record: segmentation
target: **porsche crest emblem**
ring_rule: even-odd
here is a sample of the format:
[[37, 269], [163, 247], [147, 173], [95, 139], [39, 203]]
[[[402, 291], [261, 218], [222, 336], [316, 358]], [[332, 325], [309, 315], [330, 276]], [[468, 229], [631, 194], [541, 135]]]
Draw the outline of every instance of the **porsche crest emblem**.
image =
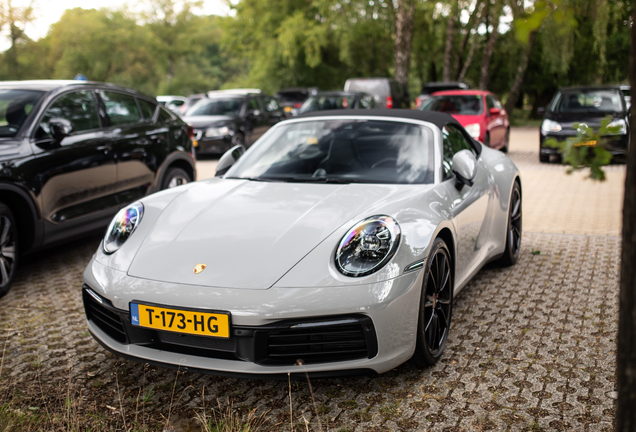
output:
[[194, 274], [198, 274], [202, 272], [207, 266], [206, 264], [197, 264], [194, 268], [193, 270]]

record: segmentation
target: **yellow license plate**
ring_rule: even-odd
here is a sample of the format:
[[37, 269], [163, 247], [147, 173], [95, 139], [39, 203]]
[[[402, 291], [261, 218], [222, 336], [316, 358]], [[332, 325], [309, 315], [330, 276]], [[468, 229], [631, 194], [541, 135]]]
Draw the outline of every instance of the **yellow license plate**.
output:
[[597, 142], [596, 140], [592, 140], [590, 141], [585, 141], [578, 143], [575, 144], [575, 146], [594, 146], [598, 143]]
[[136, 303], [130, 303], [131, 321], [133, 325], [148, 328], [195, 335], [223, 338], [230, 338], [230, 322], [229, 313], [217, 312], [207, 312], [199, 310], [186, 310], [174, 309], [157, 306], [147, 305]]
[[290, 113], [292, 110], [292, 108], [288, 106], [285, 106], [284, 109], [285, 112]]

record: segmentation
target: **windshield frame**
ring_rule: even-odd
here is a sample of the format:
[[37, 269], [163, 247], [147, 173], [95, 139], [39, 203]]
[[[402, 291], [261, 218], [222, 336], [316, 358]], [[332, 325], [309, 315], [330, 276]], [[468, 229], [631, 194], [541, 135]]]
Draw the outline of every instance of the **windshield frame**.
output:
[[[303, 118], [295, 118], [282, 121], [272, 127], [261, 137], [247, 149], [242, 158], [247, 154], [260, 143], [265, 141], [270, 135], [277, 133], [278, 129], [287, 125], [295, 123], [320, 121], [349, 120], [353, 121], [358, 120], [387, 121], [398, 123], [406, 123], [425, 127], [429, 129], [433, 136], [433, 161], [434, 165], [433, 172], [434, 177], [433, 182], [427, 185], [434, 185], [443, 182], [442, 165], [442, 150], [441, 145], [442, 139], [441, 130], [433, 123], [421, 120], [396, 117], [388, 117], [368, 115], [336, 115], [320, 116], [316, 115]], [[408, 184], [386, 183], [363, 183], [366, 184], [375, 184], [397, 186], [428, 186], [425, 184]], [[232, 179], [234, 170], [237, 165], [235, 163], [221, 178], [228, 179]]]

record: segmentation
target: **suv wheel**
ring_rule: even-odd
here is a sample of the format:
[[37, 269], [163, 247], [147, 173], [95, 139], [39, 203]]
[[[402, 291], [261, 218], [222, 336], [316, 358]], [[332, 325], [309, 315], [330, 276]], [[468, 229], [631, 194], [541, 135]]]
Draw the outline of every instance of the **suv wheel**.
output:
[[16, 226], [14, 217], [10, 209], [5, 205], [0, 202], [0, 298], [9, 292], [14, 279], [16, 267], [18, 262], [18, 243]]

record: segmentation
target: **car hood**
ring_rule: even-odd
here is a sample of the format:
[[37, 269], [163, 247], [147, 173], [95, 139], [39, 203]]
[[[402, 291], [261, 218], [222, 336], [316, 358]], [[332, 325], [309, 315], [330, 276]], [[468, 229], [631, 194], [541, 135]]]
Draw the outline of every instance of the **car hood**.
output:
[[229, 122], [234, 120], [236, 118], [232, 116], [222, 116], [188, 116], [183, 118], [187, 123], [191, 125], [195, 128], [200, 128], [208, 126], [214, 124], [220, 124]]
[[[138, 250], [128, 271], [129, 276], [169, 282], [227, 288], [266, 289], [270, 287], [332, 233], [344, 224], [358, 222], [351, 219], [385, 199], [396, 195], [395, 185], [338, 185], [260, 182], [239, 180], [215, 179], [195, 184], [173, 200], [158, 217]], [[204, 271], [194, 275], [194, 267], [199, 264], [207, 265]]]
[[549, 118], [552, 120], [559, 122], [563, 128], [573, 128], [574, 124], [584, 123], [595, 129], [599, 128], [603, 119], [609, 115], [613, 118], [623, 117], [623, 115], [615, 112], [593, 113], [587, 113], [583, 112], [581, 113], [559, 112], [551, 112]]

